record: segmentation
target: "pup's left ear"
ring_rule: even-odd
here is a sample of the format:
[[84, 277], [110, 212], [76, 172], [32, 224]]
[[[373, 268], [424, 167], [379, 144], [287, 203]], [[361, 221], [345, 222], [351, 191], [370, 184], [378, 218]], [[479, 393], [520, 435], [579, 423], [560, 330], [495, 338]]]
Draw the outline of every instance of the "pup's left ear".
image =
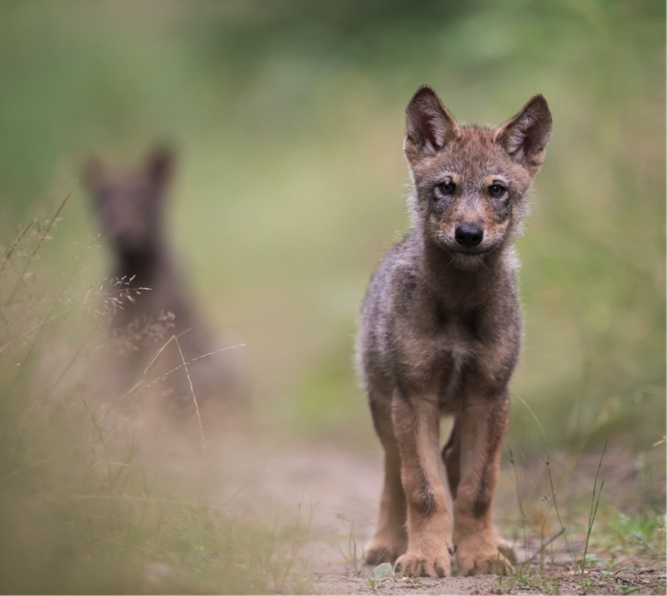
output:
[[544, 160], [545, 148], [550, 138], [552, 127], [552, 117], [547, 103], [543, 95], [539, 94], [530, 99], [518, 114], [513, 117], [496, 130], [494, 137], [494, 141], [502, 146], [512, 158], [525, 166], [533, 177], [538, 172]]

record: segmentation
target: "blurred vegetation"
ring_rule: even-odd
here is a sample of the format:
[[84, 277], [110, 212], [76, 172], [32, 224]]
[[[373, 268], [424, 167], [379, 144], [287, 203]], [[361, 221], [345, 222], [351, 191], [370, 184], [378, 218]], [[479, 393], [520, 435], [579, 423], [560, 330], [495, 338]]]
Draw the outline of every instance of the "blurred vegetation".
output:
[[[164, 2], [5, 1], [0, 4], [0, 130], [0, 189], [3, 237], [10, 238], [16, 223], [53, 208], [76, 181], [79, 163], [90, 151], [127, 161], [139, 160], [153, 143], [166, 139], [174, 143], [181, 157], [169, 224], [195, 289], [215, 323], [245, 342], [254, 365], [260, 408], [271, 419], [309, 431], [371, 435], [367, 414], [350, 365], [356, 314], [369, 275], [384, 250], [406, 225], [403, 203], [407, 174], [401, 151], [404, 106], [417, 85], [431, 83], [459, 120], [499, 123], [516, 112], [533, 93], [542, 92], [549, 100], [555, 123], [547, 161], [535, 184], [533, 214], [519, 248], [524, 264], [521, 280], [527, 325], [523, 362], [512, 386], [549, 424], [551, 442], [592, 444], [614, 435], [634, 449], [646, 449], [664, 434], [665, 409], [664, 208], [665, 109], [664, 5], [656, 1], [510, 2], [348, 2], [321, 4], [291, 1]], [[78, 185], [47, 257], [53, 274], [64, 269], [75, 243], [86, 244], [97, 231]], [[540, 437], [527, 412], [515, 405], [513, 438], [526, 446]], [[106, 274], [104, 250], [91, 251], [88, 260], [90, 276]]]
[[[344, 0], [324, 3], [291, 0], [161, 1], [0, 0], [0, 243], [6, 251], [26, 221], [49, 218], [74, 185], [52, 240], [38, 253], [40, 287], [58, 288], [107, 274], [108, 256], [98, 240], [84, 190], [76, 181], [82, 160], [92, 152], [126, 162], [140, 160], [153, 143], [168, 140], [180, 154], [169, 225], [196, 295], [213, 324], [246, 344], [253, 371], [256, 415], [269, 430], [328, 438], [342, 444], [377, 450], [368, 412], [352, 368], [355, 321], [369, 275], [382, 254], [407, 226], [404, 205], [408, 176], [401, 149], [404, 107], [418, 85], [429, 82], [460, 121], [498, 124], [517, 112], [532, 94], [544, 93], [554, 116], [554, 131], [544, 168], [535, 182], [533, 212], [519, 246], [522, 259], [521, 291], [526, 321], [524, 353], [512, 386], [543, 422], [551, 448], [598, 449], [604, 442], [642, 455], [665, 433], [665, 5], [657, 0], [455, 1]], [[515, 400], [509, 442], [517, 452], [539, 448], [544, 443], [535, 421], [519, 400]], [[663, 445], [654, 473], [664, 475]], [[6, 403], [15, 385], [2, 382]]]
[[[305, 580], [293, 576], [296, 558], [308, 530], [308, 521], [298, 517], [294, 523], [269, 526], [260, 520], [234, 517], [225, 506], [242, 489], [221, 474], [206, 473], [211, 463], [201, 442], [186, 469], [175, 470], [168, 463], [193, 447], [184, 431], [175, 443], [170, 436], [158, 433], [133, 409], [118, 408], [132, 391], [113, 401], [103, 401], [92, 388], [102, 369], [90, 374], [84, 368], [94, 362], [103, 369], [106, 352], [96, 331], [108, 318], [102, 306], [104, 299], [118, 293], [92, 282], [86, 290], [70, 280], [54, 288], [48, 276], [41, 280], [38, 258], [47, 251], [58, 217], [44, 221], [32, 220], [10, 245], [0, 249], [0, 578], [0, 593], [23, 594], [219, 593], [250, 594], [307, 591]], [[139, 402], [147, 395], [134, 392], [132, 401]], [[65, 330], [67, 345], [56, 339]]]
[[[300, 2], [3, 2], [0, 6], [0, 129], [0, 190], [4, 236], [9, 239], [14, 224], [58, 202], [75, 181], [81, 157], [91, 151], [131, 160], [139, 159], [152, 143], [167, 138], [175, 143], [182, 157], [170, 225], [196, 288], [214, 319], [249, 344], [262, 402], [307, 429], [339, 431], [366, 412], [349, 365], [356, 312], [368, 275], [388, 244], [404, 229], [403, 198], [407, 176], [401, 152], [404, 104], [419, 83], [430, 82], [462, 121], [500, 122], [516, 112], [529, 96], [540, 91], [549, 99], [556, 124], [547, 162], [536, 183], [534, 213], [520, 247], [523, 260], [522, 293], [527, 319], [525, 354], [513, 388], [550, 422], [554, 442], [595, 441], [619, 432], [633, 447], [644, 448], [664, 434], [664, 6], [657, 2], [534, 2], [519, 0], [507, 3], [385, 2], [315, 4]], [[61, 269], [74, 244], [95, 233], [82, 189], [77, 187], [49, 257], [55, 272]], [[524, 441], [538, 436], [519, 406], [514, 421]], [[104, 253], [91, 251], [91, 274], [104, 275]]]

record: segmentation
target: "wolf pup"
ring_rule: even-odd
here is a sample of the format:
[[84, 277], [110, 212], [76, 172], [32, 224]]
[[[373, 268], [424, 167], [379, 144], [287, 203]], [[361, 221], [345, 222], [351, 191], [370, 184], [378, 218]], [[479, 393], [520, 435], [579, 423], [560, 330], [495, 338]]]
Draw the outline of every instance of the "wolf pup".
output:
[[[492, 514], [493, 495], [499, 471], [500, 447], [508, 423], [509, 403], [508, 383], [517, 362], [521, 338], [521, 321], [515, 278], [518, 262], [512, 244], [521, 229], [529, 185], [541, 167], [552, 128], [550, 111], [543, 95], [533, 96], [518, 114], [497, 128], [459, 125], [430, 86], [421, 86], [407, 105], [404, 150], [414, 188], [408, 201], [411, 224], [410, 232], [390, 250], [372, 277], [363, 305], [357, 344], [358, 365], [367, 392], [375, 429], [384, 449], [384, 479], [377, 527], [364, 553], [367, 563], [394, 562], [398, 573], [443, 577], [451, 573], [450, 555], [455, 557], [459, 575], [509, 571], [512, 553], [495, 531]], [[442, 414], [454, 416], [453, 428], [440, 455], [439, 427]], [[444, 480], [448, 479], [453, 505], [453, 532]]]
[[[123, 286], [129, 295], [112, 319], [112, 332], [122, 356], [120, 366], [124, 389], [136, 382], [149, 361], [162, 347], [166, 347], [159, 359], [163, 369], [169, 370], [182, 364], [183, 360], [194, 361], [189, 367], [196, 395], [205, 398], [234, 396], [238, 379], [230, 353], [220, 353], [210, 357], [197, 359], [215, 350], [213, 338], [188, 294], [183, 276], [173, 255], [164, 224], [165, 209], [175, 161], [172, 151], [165, 147], [156, 147], [138, 167], [118, 167], [107, 164], [93, 157], [85, 165], [82, 175], [103, 234], [114, 260], [111, 278], [125, 281]], [[189, 402], [189, 379], [182, 369], [168, 376], [165, 388], [176, 395], [176, 401]], [[178, 335], [183, 358], [175, 345], [166, 343], [171, 335]]]

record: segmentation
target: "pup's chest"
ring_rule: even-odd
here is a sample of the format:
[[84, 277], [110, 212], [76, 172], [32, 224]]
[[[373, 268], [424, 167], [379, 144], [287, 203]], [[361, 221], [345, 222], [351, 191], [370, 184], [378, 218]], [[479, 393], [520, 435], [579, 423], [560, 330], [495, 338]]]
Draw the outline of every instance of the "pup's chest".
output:
[[484, 313], [476, 311], [465, 311], [461, 313], [440, 313], [436, 311], [429, 317], [422, 316], [418, 321], [412, 321], [412, 325], [402, 325], [396, 339], [400, 347], [401, 358], [400, 368], [405, 371], [411, 385], [415, 391], [438, 395], [444, 410], [448, 410], [455, 395], [461, 393], [469, 379], [481, 379], [494, 376], [489, 364], [493, 362], [493, 353], [497, 350], [494, 329], [487, 328]]

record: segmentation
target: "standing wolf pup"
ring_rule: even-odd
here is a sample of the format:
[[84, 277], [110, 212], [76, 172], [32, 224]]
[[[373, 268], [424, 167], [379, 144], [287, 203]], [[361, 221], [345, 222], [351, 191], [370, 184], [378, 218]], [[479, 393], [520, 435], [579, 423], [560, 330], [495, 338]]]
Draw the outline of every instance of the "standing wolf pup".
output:
[[[362, 308], [357, 355], [377, 434], [384, 449], [384, 479], [377, 527], [364, 553], [367, 563], [396, 562], [396, 570], [409, 575], [447, 576], [451, 571], [450, 555], [455, 555], [459, 575], [509, 571], [511, 551], [499, 538], [493, 524], [492, 503], [499, 470], [500, 448], [508, 421], [509, 405], [508, 383], [517, 362], [521, 338], [521, 321], [515, 278], [518, 262], [512, 244], [521, 228], [529, 185], [541, 167], [553, 124], [547, 103], [541, 94], [532, 98], [518, 114], [496, 129], [459, 125], [429, 86], [420, 86], [407, 107], [404, 149], [414, 188], [409, 203], [411, 230], [385, 257], [373, 276]], [[451, 433], [440, 456], [439, 427], [441, 414], [455, 417]], [[453, 502], [453, 533], [444, 481], [446, 475]]]

